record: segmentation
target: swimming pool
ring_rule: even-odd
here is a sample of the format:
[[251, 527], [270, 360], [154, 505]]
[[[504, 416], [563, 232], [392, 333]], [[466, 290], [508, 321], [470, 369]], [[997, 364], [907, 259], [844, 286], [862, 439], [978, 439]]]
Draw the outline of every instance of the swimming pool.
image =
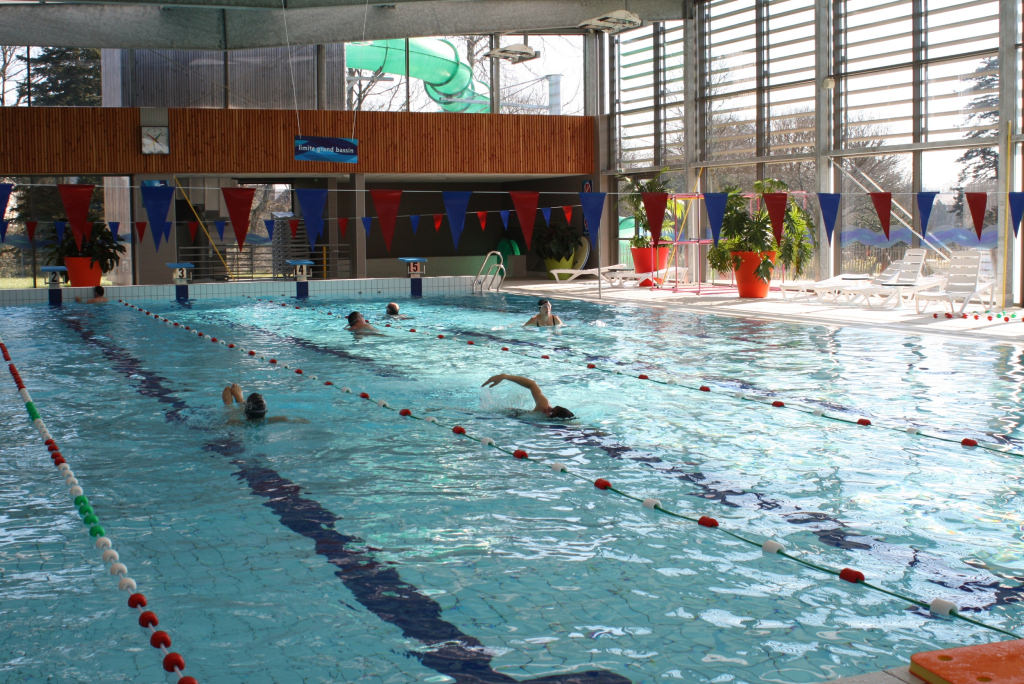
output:
[[[909, 602], [814, 568], [860, 570], [871, 584], [927, 603], [937, 597], [954, 602], [971, 619], [1017, 634], [1024, 629], [1020, 410], [1021, 349], [1013, 346], [566, 302], [554, 308], [570, 325], [559, 331], [520, 328], [536, 302], [507, 294], [403, 301], [404, 319], [373, 337], [353, 338], [340, 315], [353, 308], [382, 313], [384, 300], [211, 300], [185, 307], [166, 301], [132, 301], [159, 318], [129, 306], [9, 307], [0, 333], [35, 402], [133, 579], [186, 661], [185, 673], [207, 682], [310, 681], [608, 681], [809, 682], [896, 666], [916, 651], [1006, 638], [1005, 634], [952, 617], [936, 617]], [[12, 383], [5, 382], [0, 401], [6, 436], [0, 460], [2, 678], [137, 681], [170, 679], [87, 535]], [[508, 412], [530, 406], [526, 391], [480, 389], [482, 381], [498, 371], [528, 375], [578, 418], [561, 424]], [[231, 424], [218, 394], [232, 380], [266, 395], [272, 414], [311, 421], [250, 427]], [[729, 534], [756, 541], [777, 540], [791, 557], [770, 554]], [[651, 498], [685, 520], [643, 506]], [[693, 523], [703, 516], [717, 520], [718, 529]]]

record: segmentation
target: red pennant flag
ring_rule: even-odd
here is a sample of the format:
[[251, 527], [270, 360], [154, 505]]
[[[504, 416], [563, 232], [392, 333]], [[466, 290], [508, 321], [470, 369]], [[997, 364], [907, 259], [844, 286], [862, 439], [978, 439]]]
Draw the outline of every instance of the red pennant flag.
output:
[[780, 193], [762, 193], [763, 200], [767, 209], [772, 227], [773, 234], [777, 243], [781, 244], [784, 231], [784, 221], [786, 212], [788, 197], [788, 193], [782, 192]]
[[983, 192], [966, 192], [966, 197], [972, 217], [976, 233], [980, 242], [982, 232], [987, 202], [987, 193]]
[[29, 242], [34, 242], [34, 237], [38, 222], [33, 220], [34, 221], [27, 221], [25, 225], [28, 236]]
[[147, 223], [144, 221], [136, 221], [135, 225], [139, 241], [141, 242], [145, 234], [146, 230]]
[[562, 210], [567, 224], [571, 225], [572, 221], [573, 207], [570, 205], [563, 205]]
[[531, 244], [534, 225], [539, 199], [539, 193], [534, 191], [509, 191], [514, 204], [527, 249], [529, 251]]
[[249, 219], [254, 196], [255, 188], [221, 187], [222, 193], [227, 205], [229, 215], [238, 245], [238, 249], [242, 250], [249, 227]]
[[402, 190], [371, 190], [370, 192], [377, 214], [385, 244], [386, 250], [390, 252]]
[[288, 221], [292, 238], [295, 239], [297, 234], [297, 230], [299, 223], [299, 219], [290, 219]]
[[337, 219], [337, 222], [341, 238], [341, 239], [345, 239], [346, 237], [348, 226], [348, 217], [342, 217]]
[[642, 193], [642, 200], [650, 229], [652, 244], [656, 247], [659, 241], [664, 221], [665, 211], [667, 205], [668, 193]]
[[881, 223], [884, 234], [887, 240], [889, 239], [891, 214], [891, 192], [873, 192], [869, 193]]
[[192, 243], [194, 244], [196, 240], [196, 236], [198, 231], [199, 225], [199, 221], [188, 221], [188, 228], [190, 235]]
[[433, 217], [434, 227], [436, 232], [440, 230], [442, 224], [443, 218], [443, 214], [434, 214]]
[[482, 231], [486, 230], [487, 211], [477, 211], [476, 214], [478, 218], [480, 225]]
[[81, 249], [83, 240], [91, 233], [91, 226], [87, 220], [89, 206], [95, 185], [59, 184], [58, 188], [77, 247]]

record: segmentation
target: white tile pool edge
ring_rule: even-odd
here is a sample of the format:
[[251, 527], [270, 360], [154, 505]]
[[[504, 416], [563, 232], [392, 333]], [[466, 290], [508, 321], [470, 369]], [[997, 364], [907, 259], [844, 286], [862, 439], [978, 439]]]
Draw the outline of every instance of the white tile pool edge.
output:
[[[378, 296], [405, 298], [411, 295], [410, 278], [368, 278], [366, 279], [318, 280], [308, 282], [310, 297], [357, 297], [370, 298]], [[203, 284], [189, 284], [188, 289], [189, 299], [208, 299], [249, 296], [296, 296], [296, 285], [294, 281], [277, 280]], [[107, 299], [175, 299], [175, 284], [159, 285], [105, 286]], [[473, 276], [438, 276], [421, 278], [423, 296], [467, 294], [473, 292]], [[48, 287], [12, 290], [0, 290], [0, 306], [14, 306], [32, 304], [46, 304], [49, 300]], [[86, 299], [92, 296], [92, 287], [63, 287], [62, 292], [63, 303], [74, 302], [75, 297]]]

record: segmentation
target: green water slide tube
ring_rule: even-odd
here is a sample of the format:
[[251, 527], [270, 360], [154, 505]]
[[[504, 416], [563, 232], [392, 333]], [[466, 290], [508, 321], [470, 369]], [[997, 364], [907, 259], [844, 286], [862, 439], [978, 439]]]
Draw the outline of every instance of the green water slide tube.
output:
[[[427, 95], [446, 111], [453, 112], [487, 113], [490, 109], [490, 97], [488, 88], [474, 79], [471, 67], [460, 59], [457, 48], [447, 40], [431, 38], [409, 39], [409, 76], [423, 81]], [[406, 75], [406, 41], [401, 39], [346, 43], [346, 67], [381, 72], [397, 75]]]

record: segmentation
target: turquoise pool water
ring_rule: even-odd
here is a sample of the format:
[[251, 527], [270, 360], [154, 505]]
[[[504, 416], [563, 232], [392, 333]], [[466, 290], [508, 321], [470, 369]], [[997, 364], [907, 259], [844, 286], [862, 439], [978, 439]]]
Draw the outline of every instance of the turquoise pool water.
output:
[[[202, 682], [557, 681], [810, 682], [896, 666], [917, 651], [1009, 637], [955, 618], [935, 617], [905, 600], [855, 585], [730, 537], [780, 541], [790, 555], [827, 568], [856, 568], [874, 585], [924, 601], [950, 599], [968, 617], [1008, 631], [1024, 631], [1024, 503], [1021, 492], [1020, 347], [566, 302], [554, 309], [569, 325], [560, 330], [521, 328], [536, 302], [510, 295], [401, 301], [410, 318], [385, 329], [384, 301], [271, 301], [133, 302], [180, 325], [176, 328], [124, 305], [5, 308], [0, 333], [43, 418], [89, 497], [109, 537], [193, 676]], [[9, 378], [0, 384], [0, 569], [0, 680], [173, 681], [98, 555]], [[499, 371], [533, 376], [552, 400], [576, 411], [577, 419], [559, 424], [509, 411], [531, 406], [525, 389], [481, 390], [482, 380]], [[231, 380], [267, 396], [271, 414], [310, 420], [253, 427], [233, 424], [219, 392]], [[718, 531], [672, 517], [591, 485], [595, 479], [690, 518], [715, 517]], [[385, 334], [354, 339], [340, 315], [360, 308]], [[530, 452], [522, 461], [477, 440]], [[963, 436], [1010, 452], [960, 446]], [[438, 424], [400, 416], [399, 407]], [[452, 434], [457, 424], [478, 441]]]

